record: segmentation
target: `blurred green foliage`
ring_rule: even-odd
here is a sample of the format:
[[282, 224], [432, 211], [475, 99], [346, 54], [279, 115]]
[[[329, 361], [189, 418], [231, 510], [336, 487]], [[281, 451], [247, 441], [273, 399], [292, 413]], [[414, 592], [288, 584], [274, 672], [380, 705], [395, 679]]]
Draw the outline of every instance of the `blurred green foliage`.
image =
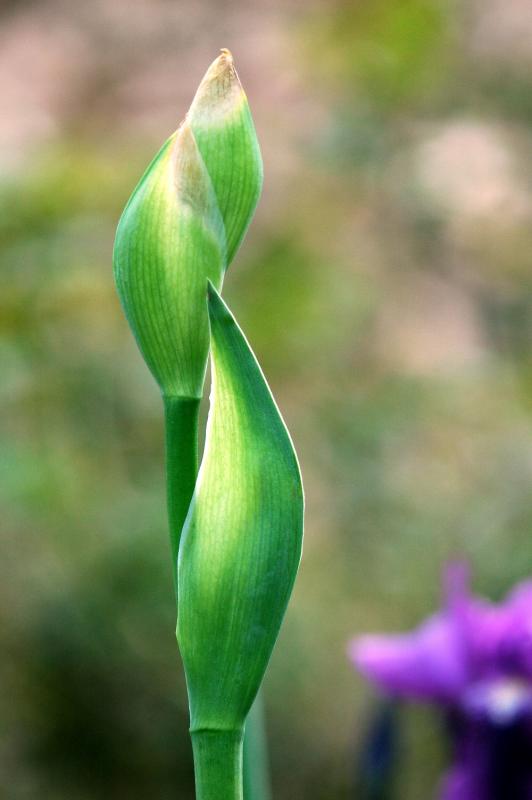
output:
[[329, 12], [324, 15], [322, 9], [309, 24], [308, 42], [320, 67], [340, 81], [352, 92], [357, 91], [368, 96], [375, 107], [386, 113], [402, 110], [410, 101], [414, 101], [424, 94], [434, 95], [435, 85], [446, 77], [445, 71], [453, 52], [451, 48], [449, 5], [439, 0], [403, 0], [394, 4], [388, 0], [377, 0], [373, 3], [351, 2], [332, 3]]
[[[227, 280], [225, 293], [263, 365], [300, 453], [307, 495], [307, 535], [302, 569], [265, 685], [275, 797], [332, 800], [353, 796], [354, 752], [361, 749], [371, 694], [346, 661], [345, 642], [363, 631], [408, 629], [438, 604], [440, 565], [457, 552], [470, 558], [478, 590], [495, 598], [532, 571], [531, 353], [532, 53], [524, 44], [529, 17], [519, 15], [520, 1], [453, 4], [416, 0], [274, 6], [227, 4], [225, 22], [212, 25], [212, 4], [155, 4], [133, 11], [127, 3], [64, 6], [48, 1], [8, 5], [3, 12], [4, 78], [25, 99], [10, 121], [18, 136], [6, 139], [14, 154], [0, 185], [0, 404], [0, 684], [0, 795], [15, 799], [85, 800], [90, 798], [193, 797], [184, 682], [175, 645], [173, 604], [164, 503], [162, 413], [157, 392], [132, 342], [115, 296], [110, 269], [115, 222], [144, 165], [179, 118], [201, 73], [220, 45], [232, 46], [249, 96], [265, 158], [266, 192], [251, 231]], [[401, 714], [397, 798], [422, 800], [433, 795], [445, 753], [439, 725], [430, 710], [406, 708]], [[21, 135], [39, 102], [28, 91], [58, 91], [47, 107], [56, 124], [45, 134]]]

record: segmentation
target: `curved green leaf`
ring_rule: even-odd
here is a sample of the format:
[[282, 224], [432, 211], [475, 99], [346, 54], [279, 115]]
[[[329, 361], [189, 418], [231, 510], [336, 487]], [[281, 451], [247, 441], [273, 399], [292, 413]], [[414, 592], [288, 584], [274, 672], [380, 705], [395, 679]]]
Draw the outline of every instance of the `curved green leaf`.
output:
[[260, 684], [282, 621], [300, 561], [303, 525], [303, 493], [299, 469], [292, 442], [260, 368], [241, 330], [214, 288], [209, 289], [213, 385], [205, 451], [195, 491], [181, 540], [178, 567], [179, 606], [178, 619], [178, 639], [185, 667], [191, 711], [191, 730], [241, 728]]

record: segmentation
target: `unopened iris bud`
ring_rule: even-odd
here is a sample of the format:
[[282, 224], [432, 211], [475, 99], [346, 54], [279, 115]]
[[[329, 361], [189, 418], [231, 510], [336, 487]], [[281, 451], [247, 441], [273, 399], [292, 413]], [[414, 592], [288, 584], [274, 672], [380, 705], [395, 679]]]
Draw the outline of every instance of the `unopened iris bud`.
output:
[[144, 174], [125, 208], [117, 230], [114, 254], [115, 277], [119, 296], [144, 359], [166, 397], [201, 397], [209, 345], [208, 319], [205, 304], [205, 289], [207, 278], [220, 289], [224, 273], [245, 233], [256, 206], [262, 186], [262, 162], [249, 107], [229, 52], [224, 50], [208, 70], [199, 87], [188, 114], [179, 129], [169, 138]]

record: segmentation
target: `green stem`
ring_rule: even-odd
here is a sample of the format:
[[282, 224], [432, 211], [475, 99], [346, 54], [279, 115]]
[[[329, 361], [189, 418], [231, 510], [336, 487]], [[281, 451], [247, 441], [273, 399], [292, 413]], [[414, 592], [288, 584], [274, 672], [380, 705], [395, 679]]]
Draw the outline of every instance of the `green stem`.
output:
[[177, 561], [180, 537], [195, 486], [198, 467], [198, 422], [200, 399], [185, 397], [164, 397], [165, 421], [167, 497], [172, 561], [172, 571], [175, 591], [177, 596]]
[[191, 733], [193, 749], [196, 792], [196, 800], [243, 800], [242, 769], [242, 731], [227, 731], [202, 730]]
[[269, 776], [269, 770], [264, 708], [262, 692], [260, 688], [246, 720], [244, 741], [243, 760], [243, 766], [244, 800], [271, 800], [271, 788]]

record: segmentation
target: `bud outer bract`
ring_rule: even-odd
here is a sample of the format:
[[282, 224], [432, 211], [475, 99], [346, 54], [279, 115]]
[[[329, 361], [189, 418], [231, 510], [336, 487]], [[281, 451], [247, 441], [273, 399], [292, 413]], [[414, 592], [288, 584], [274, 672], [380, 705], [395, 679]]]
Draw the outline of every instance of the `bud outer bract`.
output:
[[114, 252], [115, 280], [126, 315], [145, 360], [165, 396], [201, 396], [209, 342], [207, 321], [201, 312], [207, 277], [220, 287], [226, 258], [225, 231], [212, 186], [189, 126], [185, 123], [166, 143], [142, 179], [125, 209], [118, 227]]
[[186, 673], [191, 715], [191, 731], [241, 729], [260, 684], [277, 637], [295, 579], [301, 555], [303, 527], [303, 492], [298, 464], [290, 437], [260, 368], [240, 328], [214, 288], [210, 287], [211, 358], [213, 381], [205, 450], [194, 494], [181, 539], [178, 563], [178, 639]]

